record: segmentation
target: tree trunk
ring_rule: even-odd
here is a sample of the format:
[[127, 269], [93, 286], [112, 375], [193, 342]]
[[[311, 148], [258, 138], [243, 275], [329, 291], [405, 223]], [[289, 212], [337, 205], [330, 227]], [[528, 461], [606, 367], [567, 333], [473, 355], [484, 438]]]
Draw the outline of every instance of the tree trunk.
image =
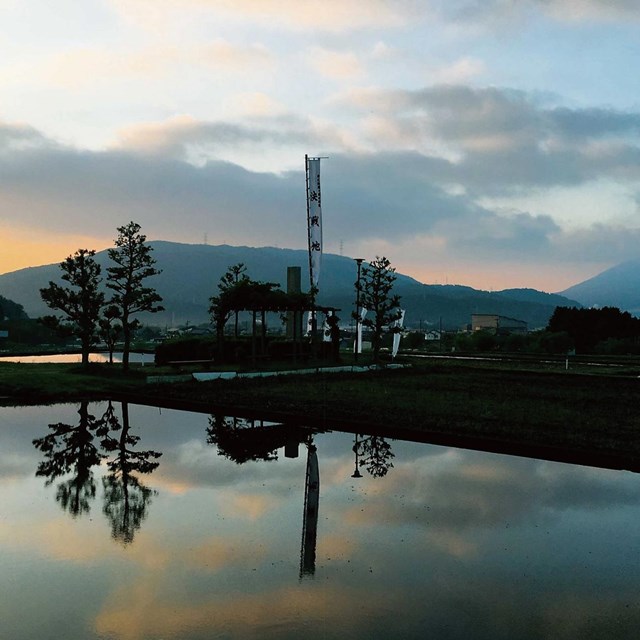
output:
[[122, 359], [123, 371], [127, 372], [129, 369], [129, 356], [131, 341], [131, 328], [128, 322], [128, 315], [124, 314], [122, 317], [123, 337], [123, 355]]
[[81, 340], [82, 360], [81, 360], [83, 368], [88, 368], [89, 364], [90, 341], [87, 337], [82, 337]]

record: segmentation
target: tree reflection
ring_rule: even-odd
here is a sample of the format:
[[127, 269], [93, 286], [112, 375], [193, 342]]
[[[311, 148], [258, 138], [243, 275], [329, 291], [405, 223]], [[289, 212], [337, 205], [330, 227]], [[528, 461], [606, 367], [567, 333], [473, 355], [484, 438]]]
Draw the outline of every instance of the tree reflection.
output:
[[391, 445], [384, 437], [371, 435], [357, 438], [354, 448], [360, 467], [364, 467], [370, 475], [376, 478], [384, 477], [393, 466], [392, 460], [395, 456], [391, 449]]
[[96, 486], [92, 467], [99, 465], [104, 456], [94, 442], [99, 423], [88, 411], [88, 402], [81, 402], [78, 413], [80, 417], [78, 425], [58, 423], [48, 425], [51, 432], [41, 438], [33, 440], [34, 446], [45, 454], [45, 458], [37, 467], [36, 476], [47, 477], [47, 487], [62, 476], [72, 472], [73, 476], [57, 485], [56, 501], [74, 517], [90, 512], [90, 502], [95, 498]]
[[101, 444], [105, 451], [113, 455], [107, 463], [109, 473], [103, 477], [104, 499], [103, 512], [110, 522], [112, 538], [126, 544], [133, 542], [135, 533], [140, 527], [147, 514], [147, 509], [155, 492], [140, 481], [136, 474], [151, 474], [160, 464], [156, 461], [162, 454], [153, 450], [139, 451], [134, 450], [140, 440], [139, 436], [131, 434], [129, 421], [128, 404], [122, 402], [122, 425], [118, 420], [111, 402], [104, 415], [98, 433], [102, 438]]
[[221, 415], [210, 415], [209, 420], [209, 425], [207, 429], [207, 444], [217, 446], [219, 454], [240, 464], [250, 461], [273, 461], [278, 459], [277, 450], [285, 445], [287, 441], [287, 434], [279, 425], [265, 426], [263, 422], [234, 417], [228, 417]]
[[50, 485], [58, 478], [71, 473], [71, 477], [57, 484], [56, 499], [63, 509], [75, 517], [90, 512], [91, 502], [96, 498], [96, 482], [92, 468], [107, 460], [108, 473], [102, 478], [104, 493], [103, 512], [110, 522], [113, 538], [126, 544], [131, 542], [145, 517], [151, 497], [155, 492], [142, 484], [135, 474], [149, 474], [160, 464], [154, 461], [163, 454], [153, 451], [135, 451], [141, 437], [130, 433], [128, 404], [122, 403], [122, 424], [118, 419], [114, 406], [110, 401], [103, 415], [97, 419], [89, 413], [88, 402], [82, 402], [78, 411], [80, 417], [77, 425], [59, 423], [47, 425], [50, 431], [45, 437], [33, 440], [34, 446], [44, 453], [44, 460], [37, 466], [36, 475], [47, 478], [46, 485]]

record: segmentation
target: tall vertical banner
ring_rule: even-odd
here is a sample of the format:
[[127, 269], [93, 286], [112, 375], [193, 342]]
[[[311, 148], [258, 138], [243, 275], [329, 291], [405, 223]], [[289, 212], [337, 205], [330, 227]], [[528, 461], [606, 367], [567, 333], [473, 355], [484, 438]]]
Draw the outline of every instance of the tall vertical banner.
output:
[[[392, 358], [396, 357], [399, 349], [401, 337], [400, 331], [394, 333], [393, 337], [392, 348]], [[400, 317], [393, 323], [392, 328], [402, 329], [405, 314], [405, 310], [401, 309], [400, 312]]]
[[322, 256], [322, 220], [320, 174], [320, 158], [311, 158], [305, 156], [306, 167], [307, 199], [308, 240], [309, 252], [310, 282], [312, 287], [317, 289], [318, 287]]

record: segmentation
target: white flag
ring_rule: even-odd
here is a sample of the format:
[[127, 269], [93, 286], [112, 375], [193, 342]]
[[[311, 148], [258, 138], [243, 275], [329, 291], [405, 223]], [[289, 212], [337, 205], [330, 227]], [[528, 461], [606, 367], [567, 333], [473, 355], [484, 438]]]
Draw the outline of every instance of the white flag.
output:
[[307, 176], [308, 230], [310, 265], [310, 277], [312, 286], [318, 288], [319, 277], [320, 273], [322, 256], [322, 222], [321, 199], [320, 174], [320, 158], [307, 158]]
[[[398, 352], [401, 338], [400, 332], [398, 332], [393, 334], [392, 358], [395, 358]], [[401, 310], [401, 314], [399, 318], [393, 323], [392, 327], [397, 328], [402, 328], [405, 314], [405, 310]]]
[[[368, 311], [365, 307], [360, 309], [360, 317], [357, 321], [356, 325], [357, 343], [357, 353], [362, 353], [362, 323], [366, 316]], [[354, 340], [354, 354], [356, 351], [356, 343]]]
[[308, 310], [307, 314], [306, 329], [304, 336], [309, 336], [312, 334], [313, 326], [313, 312]]

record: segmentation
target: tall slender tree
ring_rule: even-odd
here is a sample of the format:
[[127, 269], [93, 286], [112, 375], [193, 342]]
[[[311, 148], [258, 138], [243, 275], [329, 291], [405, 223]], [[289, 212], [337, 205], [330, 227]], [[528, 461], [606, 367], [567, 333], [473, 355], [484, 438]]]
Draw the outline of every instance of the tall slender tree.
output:
[[78, 336], [81, 343], [83, 367], [88, 365], [90, 348], [97, 343], [100, 313], [104, 303], [104, 294], [98, 290], [101, 279], [101, 267], [95, 260], [95, 250], [79, 249], [76, 253], [66, 258], [60, 265], [63, 280], [69, 283], [69, 288], [50, 281], [49, 286], [40, 290], [43, 301], [53, 310], [60, 311], [64, 316], [46, 316], [42, 320], [45, 325], [55, 329], [61, 334]]
[[107, 268], [107, 287], [114, 292], [110, 303], [118, 308], [123, 336], [123, 370], [128, 370], [132, 337], [135, 330], [140, 324], [138, 318], [131, 318], [135, 314], [141, 312], [157, 312], [164, 309], [159, 304], [163, 298], [151, 287], [145, 286], [144, 280], [161, 272], [154, 267], [156, 261], [152, 256], [152, 249], [146, 242], [146, 236], [140, 232], [140, 225], [132, 221], [117, 229], [119, 235], [115, 240], [115, 247], [108, 250], [108, 257], [116, 264]]
[[395, 270], [391, 265], [389, 260], [385, 256], [374, 259], [369, 265], [363, 266], [361, 279], [356, 284], [356, 288], [359, 292], [360, 304], [366, 309], [372, 313], [372, 317], [365, 318], [362, 322], [363, 326], [368, 327], [372, 332], [372, 345], [374, 362], [379, 361], [379, 354], [382, 342], [382, 334], [385, 329], [396, 332], [392, 324], [401, 317], [401, 311], [399, 307], [400, 297], [392, 293], [394, 283], [396, 279]]

